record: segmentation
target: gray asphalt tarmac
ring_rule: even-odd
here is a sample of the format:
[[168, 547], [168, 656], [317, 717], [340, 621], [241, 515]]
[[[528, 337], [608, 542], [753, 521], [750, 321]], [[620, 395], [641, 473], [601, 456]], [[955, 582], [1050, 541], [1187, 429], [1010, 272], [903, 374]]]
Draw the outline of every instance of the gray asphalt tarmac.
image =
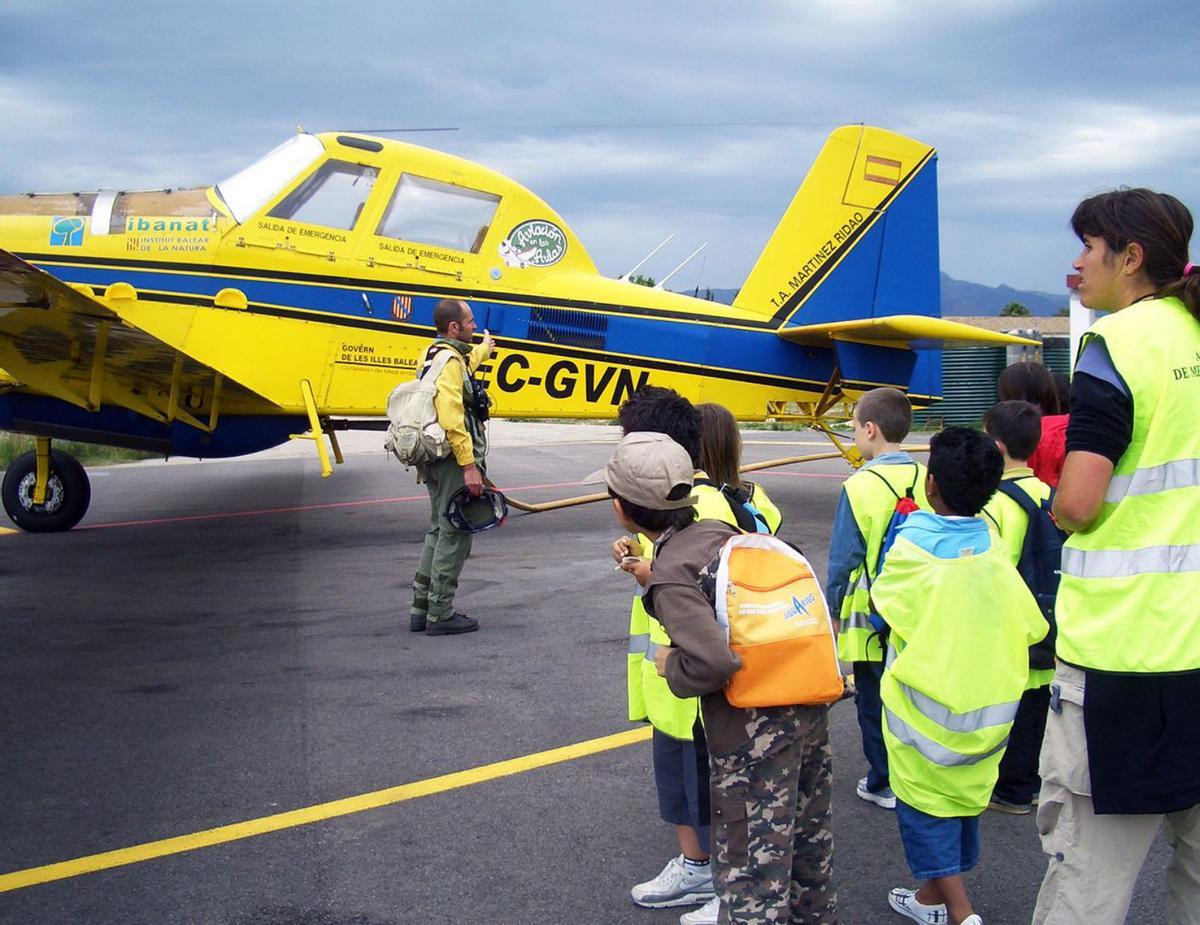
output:
[[[93, 509], [72, 534], [0, 536], [0, 875], [176, 837], [411, 783], [625, 731], [624, 657], [631, 584], [614, 569], [607, 549], [617, 530], [607, 504], [511, 518], [502, 529], [478, 537], [457, 604], [482, 622], [479, 634], [431, 639], [407, 631], [408, 589], [428, 512], [423, 488], [380, 452], [362, 452], [324, 481], [309, 451], [227, 462], [137, 464], [93, 471]], [[648, 743], [639, 743], [306, 825], [0, 892], [0, 921], [7, 923], [228, 923], [232, 925], [391, 925], [395, 923], [670, 923], [680, 911], [641, 911], [628, 900], [629, 885], [654, 875], [674, 851], [673, 832], [658, 819]], [[853, 786], [864, 770], [852, 704], [834, 707], [836, 864], [844, 923], [902, 922], [886, 905], [887, 888], [910, 883], [892, 814], [857, 800]], [[613, 430], [500, 425], [489, 468], [493, 478], [519, 498], [545, 500], [595, 490], [571, 485], [606, 460]], [[1032, 817], [983, 817], [983, 859], [967, 884], [988, 925], [1027, 923], [1044, 866]], [[829, 461], [758, 475], [785, 514], [784, 536], [802, 547], [822, 570], [844, 465]], [[1160, 841], [1147, 864], [1129, 922], [1160, 923], [1166, 851]], [[747, 432], [747, 461], [822, 450], [810, 434]]]

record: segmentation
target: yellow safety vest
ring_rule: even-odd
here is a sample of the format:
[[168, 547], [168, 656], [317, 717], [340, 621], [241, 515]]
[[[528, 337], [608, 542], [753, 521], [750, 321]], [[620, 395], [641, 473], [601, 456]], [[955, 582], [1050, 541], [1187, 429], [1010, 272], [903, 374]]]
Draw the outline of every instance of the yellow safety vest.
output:
[[[914, 499], [923, 510], [929, 507], [925, 492], [926, 469], [922, 464], [914, 462], [876, 465], [853, 474], [843, 485], [856, 522], [864, 538], [866, 555], [863, 563], [851, 572], [848, 588], [841, 605], [838, 641], [838, 658], [844, 662], [883, 661], [883, 652], [878, 636], [869, 621], [870, 610], [869, 597], [880, 549], [897, 502], [915, 482]], [[877, 473], [887, 481], [887, 486], [875, 475], [869, 473]]]
[[[679, 698], [670, 691], [665, 679], [658, 675], [653, 655], [659, 646], [671, 646], [671, 640], [661, 623], [647, 614], [640, 595], [634, 598], [631, 611], [627, 663], [628, 716], [631, 721], [648, 721], [661, 732], [681, 740], [692, 740], [694, 725], [699, 714], [699, 697]], [[725, 496], [715, 486], [695, 486], [697, 520], [718, 520], [736, 527], [736, 521]], [[763, 500], [778, 514], [764, 490], [759, 487], [754, 496], [756, 506]], [[651, 556], [653, 545], [646, 537], [639, 535], [644, 556]]]
[[[1029, 524], [1029, 517], [1015, 501], [997, 490], [984, 508], [983, 515], [991, 531], [995, 535], [1015, 567], [1019, 562]], [[1051, 487], [1035, 476], [1027, 466], [1004, 472], [1004, 480], [1012, 481], [1036, 503], [1040, 504], [1050, 498]], [[1055, 669], [1030, 669], [1027, 688], [1034, 689], [1048, 685], [1053, 679]]]
[[1200, 325], [1178, 299], [1143, 301], [1098, 320], [1085, 338], [1101, 337], [1115, 367], [1132, 394], [1134, 421], [1131, 443], [1115, 467], [1100, 513], [1090, 529], [1073, 534], [1063, 548], [1062, 577], [1056, 605], [1058, 657], [1078, 667], [1108, 672], [1153, 673], [1200, 670], [1200, 461]]
[[999, 543], [993, 542], [986, 552], [941, 560], [906, 538], [907, 522], [888, 554], [887, 565], [873, 589], [873, 599], [891, 628], [887, 664], [880, 687], [884, 708], [884, 734], [891, 787], [902, 801], [928, 814], [941, 817], [974, 816], [985, 810], [998, 775], [998, 768], [1028, 675], [1028, 647], [1045, 636], [1048, 628], [1033, 597]]

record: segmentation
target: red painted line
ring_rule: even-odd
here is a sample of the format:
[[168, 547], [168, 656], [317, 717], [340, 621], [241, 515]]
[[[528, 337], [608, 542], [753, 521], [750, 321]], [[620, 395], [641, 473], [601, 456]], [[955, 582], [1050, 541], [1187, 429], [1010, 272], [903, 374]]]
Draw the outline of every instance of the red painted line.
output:
[[[91, 530], [137, 526], [143, 526], [271, 515], [278, 514], [401, 503], [428, 500], [427, 494], [409, 496], [314, 504], [310, 505], [191, 515], [81, 525], [75, 530]], [[499, 486], [502, 491], [511, 492], [568, 487], [582, 487], [580, 482], [568, 482], [533, 484], [506, 488]]]

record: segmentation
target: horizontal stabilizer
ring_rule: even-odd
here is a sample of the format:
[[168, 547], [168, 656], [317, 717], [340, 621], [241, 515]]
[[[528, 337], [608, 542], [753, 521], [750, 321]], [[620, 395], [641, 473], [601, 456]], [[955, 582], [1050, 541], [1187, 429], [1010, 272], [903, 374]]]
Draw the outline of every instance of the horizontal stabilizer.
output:
[[818, 347], [832, 347], [838, 342], [857, 343], [883, 347], [918, 349], [937, 349], [948, 346], [988, 346], [1037, 345], [1036, 341], [1013, 335], [995, 332], [965, 324], [934, 317], [915, 315], [893, 315], [883, 317], [822, 323], [782, 328], [775, 333], [789, 342]]

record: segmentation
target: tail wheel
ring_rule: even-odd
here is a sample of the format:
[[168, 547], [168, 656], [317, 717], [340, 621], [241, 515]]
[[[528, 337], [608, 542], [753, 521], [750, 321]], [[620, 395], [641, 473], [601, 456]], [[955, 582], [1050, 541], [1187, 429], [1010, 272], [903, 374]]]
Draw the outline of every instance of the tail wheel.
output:
[[57, 532], [71, 529], [82, 519], [90, 504], [90, 482], [83, 467], [75, 458], [64, 452], [51, 449], [50, 472], [45, 499], [42, 504], [35, 504], [34, 497], [37, 474], [36, 453], [31, 451], [17, 458], [6, 471], [0, 491], [5, 511], [20, 528], [29, 532]]

